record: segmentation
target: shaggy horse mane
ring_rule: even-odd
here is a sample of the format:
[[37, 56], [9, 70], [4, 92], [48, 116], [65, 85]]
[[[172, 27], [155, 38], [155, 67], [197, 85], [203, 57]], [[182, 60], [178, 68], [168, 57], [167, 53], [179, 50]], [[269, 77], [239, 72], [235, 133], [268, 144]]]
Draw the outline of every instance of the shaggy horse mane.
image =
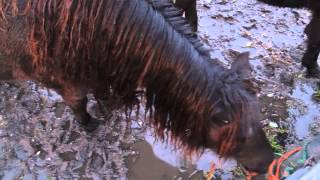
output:
[[[103, 89], [108, 94], [122, 97], [129, 105], [133, 105], [133, 100], [137, 95], [137, 89], [141, 86], [145, 89], [146, 105], [147, 109], [150, 113], [150, 122], [155, 127], [157, 135], [163, 140], [168, 139], [174, 142], [176, 147], [183, 148], [188, 152], [203, 150], [207, 144], [210, 127], [208, 127], [209, 119], [216, 127], [216, 133], [219, 137], [219, 142], [215, 142], [218, 153], [223, 156], [231, 155], [237, 145], [236, 136], [240, 131], [240, 120], [247, 112], [248, 97], [237, 75], [219, 65], [213, 65], [208, 62], [210, 58], [209, 53], [195, 35], [185, 19], [181, 17], [181, 12], [168, 0], [124, 0], [120, 1], [94, 0], [90, 1], [84, 0], [24, 0], [22, 5], [18, 4], [19, 0], [0, 0], [0, 23], [7, 23], [6, 14], [18, 15], [23, 14], [28, 18], [30, 31], [28, 38], [28, 47], [32, 56], [34, 78], [47, 85], [57, 84], [57, 88], [69, 83], [84, 85], [96, 89]], [[216, 107], [221, 103], [228, 106], [223, 108], [230, 117], [227, 123], [213, 117], [219, 112]], [[121, 22], [116, 23], [109, 19]], [[161, 36], [160, 41], [157, 36]]]
[[204, 48], [203, 44], [202, 44], [193, 31], [192, 28], [188, 22], [182, 16], [182, 11], [177, 9], [174, 5], [173, 6], [172, 0], [146, 0], [159, 12], [160, 12], [167, 21], [169, 23], [173, 26], [175, 30], [176, 30], [182, 35], [186, 37], [193, 45], [198, 51], [198, 52], [204, 56], [205, 56], [207, 60], [209, 56], [209, 52], [208, 49]]

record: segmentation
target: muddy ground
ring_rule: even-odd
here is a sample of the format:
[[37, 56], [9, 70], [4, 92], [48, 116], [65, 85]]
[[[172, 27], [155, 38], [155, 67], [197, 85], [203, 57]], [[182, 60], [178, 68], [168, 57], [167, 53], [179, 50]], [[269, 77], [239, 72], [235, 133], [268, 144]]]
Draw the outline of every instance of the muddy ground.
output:
[[[108, 113], [95, 112], [96, 103], [93, 99], [89, 104], [88, 108], [92, 114], [100, 119], [103, 124], [97, 131], [90, 133], [85, 132], [75, 121], [71, 110], [64, 103], [60, 96], [51, 90], [46, 89], [33, 82], [21, 83], [0, 83], [0, 179], [8, 180], [15, 179], [44, 179], [127, 179], [131, 180], [148, 179], [203, 179], [203, 171], [208, 170], [211, 161], [219, 161], [217, 157], [209, 151], [197, 160], [187, 160], [180, 154], [160, 142], [153, 143], [152, 130], [146, 127], [140, 117], [134, 117], [132, 122], [127, 121], [123, 109], [116, 110], [104, 109]], [[310, 18], [310, 12], [303, 10], [281, 9], [258, 3], [254, 0], [238, 0], [230, 1], [220, 0], [208, 1], [202, 0], [197, 4], [200, 18], [199, 36], [212, 51], [212, 57], [229, 66], [231, 60], [237, 52], [249, 51], [252, 66], [254, 70], [253, 77], [258, 90], [264, 116], [262, 123], [272, 143], [278, 152], [282, 152], [295, 146], [300, 145], [320, 132], [320, 120], [319, 105], [311, 96], [319, 89], [318, 79], [305, 79], [304, 70], [299, 63], [305, 49], [305, 37], [303, 30]], [[222, 162], [222, 170], [217, 172], [221, 179], [243, 179], [241, 173], [233, 160]]]

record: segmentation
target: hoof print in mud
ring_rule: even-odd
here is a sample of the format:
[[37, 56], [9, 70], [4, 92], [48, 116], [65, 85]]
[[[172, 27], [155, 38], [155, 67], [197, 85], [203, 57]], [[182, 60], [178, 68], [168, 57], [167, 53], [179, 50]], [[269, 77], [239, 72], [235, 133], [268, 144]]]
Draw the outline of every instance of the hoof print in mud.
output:
[[90, 120], [89, 121], [85, 123], [81, 123], [80, 126], [87, 132], [92, 132], [96, 130], [99, 126], [101, 123], [102, 122], [94, 118], [90, 118]]
[[67, 152], [59, 153], [59, 157], [64, 161], [69, 161], [76, 160], [76, 156], [77, 152], [75, 151], [65, 151]]
[[290, 73], [286, 72], [281, 72], [280, 75], [280, 82], [288, 86], [292, 87], [294, 84], [294, 76], [293, 74], [289, 72]]
[[94, 169], [101, 169], [105, 163], [103, 157], [99, 154], [95, 152], [93, 152], [92, 155], [91, 160], [90, 167]]

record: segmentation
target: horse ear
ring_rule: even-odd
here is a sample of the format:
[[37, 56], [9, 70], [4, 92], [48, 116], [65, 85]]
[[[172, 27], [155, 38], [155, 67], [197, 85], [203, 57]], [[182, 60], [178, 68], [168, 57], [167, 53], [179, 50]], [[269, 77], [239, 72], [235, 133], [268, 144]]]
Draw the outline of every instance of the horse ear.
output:
[[231, 70], [237, 73], [240, 77], [245, 85], [246, 89], [251, 92], [256, 93], [259, 91], [259, 87], [255, 86], [255, 85], [251, 80], [251, 75], [252, 69], [249, 62], [249, 52], [245, 52], [238, 55], [233, 62], [231, 66]]
[[249, 63], [249, 52], [245, 52], [240, 54], [239, 54], [232, 63], [231, 68], [231, 70], [235, 72], [243, 79], [249, 79], [250, 76], [252, 71], [251, 67]]

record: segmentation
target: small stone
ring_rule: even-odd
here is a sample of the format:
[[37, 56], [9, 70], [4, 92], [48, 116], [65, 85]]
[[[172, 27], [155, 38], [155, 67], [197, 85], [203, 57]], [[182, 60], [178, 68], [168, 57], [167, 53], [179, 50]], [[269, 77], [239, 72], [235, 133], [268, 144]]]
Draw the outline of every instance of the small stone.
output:
[[286, 72], [281, 72], [280, 77], [280, 82], [288, 86], [293, 86], [294, 82], [294, 78], [293, 74], [290, 74]]
[[269, 122], [269, 127], [274, 128], [278, 128], [278, 124], [274, 122]]
[[39, 152], [36, 152], [35, 156], [36, 154], [36, 156], [40, 155], [41, 151], [37, 151]]
[[267, 97], [271, 98], [275, 95], [273, 93], [269, 93], [268, 95], [267, 93]]

